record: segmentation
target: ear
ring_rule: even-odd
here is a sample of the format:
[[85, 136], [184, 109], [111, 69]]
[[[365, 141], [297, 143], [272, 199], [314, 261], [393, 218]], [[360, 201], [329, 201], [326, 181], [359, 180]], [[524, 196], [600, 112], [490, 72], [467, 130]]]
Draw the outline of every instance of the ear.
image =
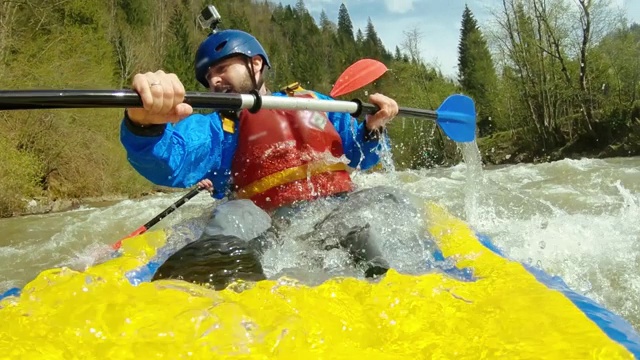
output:
[[260, 74], [263, 68], [263, 60], [261, 56], [260, 55], [256, 55], [251, 58], [251, 63], [255, 74]]

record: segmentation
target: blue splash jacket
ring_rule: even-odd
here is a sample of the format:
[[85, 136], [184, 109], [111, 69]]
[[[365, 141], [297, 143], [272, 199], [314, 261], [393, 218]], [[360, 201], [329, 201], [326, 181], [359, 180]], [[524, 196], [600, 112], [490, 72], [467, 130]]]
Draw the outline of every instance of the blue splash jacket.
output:
[[[212, 181], [214, 188], [213, 197], [220, 199], [228, 195], [231, 183], [231, 164], [237, 146], [238, 132], [231, 133], [223, 131], [222, 119], [219, 113], [215, 112], [210, 114], [193, 114], [176, 124], [167, 124], [163, 130], [150, 134], [134, 133], [124, 120], [122, 121], [120, 139], [126, 151], [129, 163], [144, 177], [155, 184], [165, 186], [187, 188], [206, 178]], [[350, 161], [349, 166], [353, 168], [359, 167], [363, 170], [369, 169], [379, 162], [380, 141], [374, 139], [365, 140], [366, 127], [364, 122], [358, 122], [349, 113], [327, 112], [329, 119], [341, 137], [345, 155]], [[315, 92], [319, 99], [333, 99], [326, 95]], [[283, 92], [276, 92], [272, 96], [288, 96]]]

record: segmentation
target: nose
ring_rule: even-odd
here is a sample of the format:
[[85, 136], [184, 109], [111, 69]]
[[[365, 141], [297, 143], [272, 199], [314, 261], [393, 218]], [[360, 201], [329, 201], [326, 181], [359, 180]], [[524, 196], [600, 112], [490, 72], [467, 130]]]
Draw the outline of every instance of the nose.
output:
[[219, 86], [222, 84], [222, 80], [221, 76], [217, 75], [212, 75], [211, 77], [210, 75], [209, 82], [210, 88], [214, 88]]

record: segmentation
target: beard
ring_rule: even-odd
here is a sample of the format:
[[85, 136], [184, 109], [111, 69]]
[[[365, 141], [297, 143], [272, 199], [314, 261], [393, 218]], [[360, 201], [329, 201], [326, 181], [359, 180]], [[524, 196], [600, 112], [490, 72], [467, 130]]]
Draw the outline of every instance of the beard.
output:
[[214, 92], [221, 93], [233, 93], [248, 94], [254, 89], [254, 85], [251, 79], [251, 77], [247, 72], [243, 77], [233, 84], [222, 85], [214, 89]]
[[246, 73], [246, 76], [239, 82], [238, 86], [234, 86], [234, 91], [237, 93], [247, 94], [253, 90], [254, 90], [254, 83], [250, 75]]

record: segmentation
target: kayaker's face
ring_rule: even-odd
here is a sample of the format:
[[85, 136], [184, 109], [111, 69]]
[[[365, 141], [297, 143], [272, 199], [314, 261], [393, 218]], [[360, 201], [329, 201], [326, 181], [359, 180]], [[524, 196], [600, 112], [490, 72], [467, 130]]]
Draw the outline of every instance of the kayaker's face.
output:
[[[241, 93], [249, 93], [254, 88], [251, 76], [247, 67], [247, 58], [243, 56], [235, 56], [226, 59], [218, 63], [211, 66], [208, 73], [208, 79], [211, 91], [224, 93], [228, 92]], [[251, 59], [251, 65], [257, 81], [262, 67], [262, 57], [256, 56]]]

